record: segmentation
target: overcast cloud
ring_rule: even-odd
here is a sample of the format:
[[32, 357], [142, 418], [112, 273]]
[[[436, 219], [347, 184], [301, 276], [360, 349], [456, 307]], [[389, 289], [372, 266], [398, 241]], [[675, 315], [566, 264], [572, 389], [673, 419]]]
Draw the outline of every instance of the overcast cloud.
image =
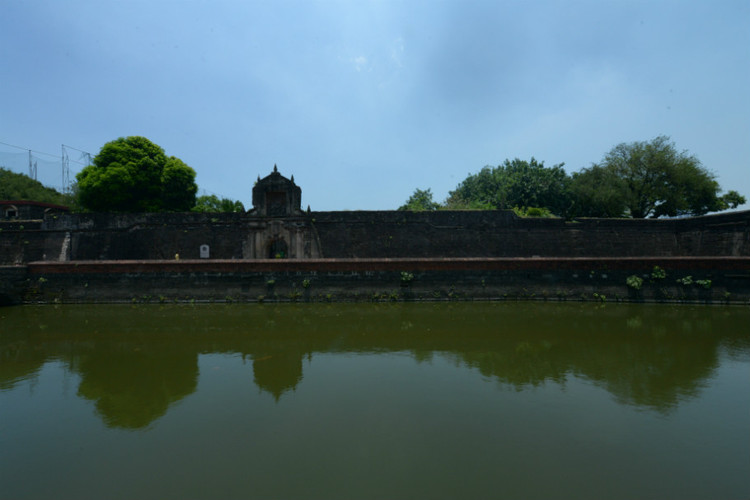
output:
[[[303, 188], [303, 205], [319, 210], [398, 208], [416, 188], [431, 188], [440, 202], [468, 174], [510, 158], [536, 158], [550, 165], [564, 162], [569, 173], [591, 165], [617, 144], [668, 135], [716, 174], [722, 187], [750, 195], [750, 3], [745, 0], [729, 1], [352, 1], [105, 1], [4, 1], [0, 10], [0, 59], [3, 68], [0, 142], [58, 155], [61, 143], [96, 154], [103, 144], [120, 136], [143, 135], [195, 168], [200, 189], [250, 204], [253, 181], [271, 172], [274, 164]], [[61, 181], [59, 163], [51, 156], [38, 166], [40, 180], [58, 187]], [[0, 144], [0, 162], [25, 172], [23, 151]], [[82, 167], [73, 162], [73, 175]]]

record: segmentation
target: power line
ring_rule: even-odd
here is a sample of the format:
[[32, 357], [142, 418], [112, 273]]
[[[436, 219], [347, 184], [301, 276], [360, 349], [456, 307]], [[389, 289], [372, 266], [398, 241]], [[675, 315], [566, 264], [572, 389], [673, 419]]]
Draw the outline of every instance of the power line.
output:
[[[61, 147], [61, 156], [59, 156], [62, 166], [62, 193], [70, 191], [70, 161], [84, 167], [92, 164], [92, 157], [90, 153], [83, 150], [62, 144]], [[32, 156], [36, 155], [41, 155], [58, 158], [58, 156], [50, 153], [38, 151], [8, 143], [0, 141], [0, 144], [10, 147], [19, 149], [28, 152], [28, 169], [30, 178], [37, 180], [37, 163]], [[68, 153], [68, 149], [78, 151], [80, 154], [78, 159], [71, 159]], [[84, 158], [86, 162], [78, 161]]]
[[74, 147], [73, 147], [66, 145], [63, 144], [63, 146], [69, 149], [73, 149], [74, 150], [85, 154], [91, 156], [89, 155], [91, 154], [86, 151], [81, 150]]
[[[39, 155], [43, 155], [58, 158], [60, 157], [60, 155], [44, 152], [39, 151], [15, 145], [7, 143], [0, 141], [0, 144], [11, 147]], [[62, 144], [66, 149], [72, 149], [81, 153], [82, 155], [79, 159], [84, 157], [84, 155], [90, 160], [92, 156], [90, 153], [73, 147]], [[75, 163], [85, 166], [89, 165], [90, 163], [86, 163], [76, 160], [69, 160]]]
[[62, 147], [65, 149], [71, 149], [80, 153], [78, 160], [85, 159], [85, 162], [75, 161], [77, 160], [71, 160], [74, 162], [86, 166], [93, 164], [91, 153], [80, 149], [63, 144]]
[[59, 156], [54, 154], [42, 152], [23, 147], [10, 144], [3, 142], [0, 141], [0, 145], [1, 144], [19, 149], [33, 153], [41, 155], [45, 155], [57, 158]]

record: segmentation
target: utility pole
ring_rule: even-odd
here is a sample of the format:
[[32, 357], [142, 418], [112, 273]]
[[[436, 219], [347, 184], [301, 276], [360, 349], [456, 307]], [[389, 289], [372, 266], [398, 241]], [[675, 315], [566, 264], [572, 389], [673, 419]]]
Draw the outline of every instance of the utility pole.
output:
[[37, 180], [37, 162], [33, 162], [32, 150], [29, 150], [29, 177], [35, 180]]
[[70, 182], [69, 177], [69, 157], [66, 150], [64, 143], [61, 147], [62, 149], [62, 192], [65, 193], [69, 192], [69, 186]]

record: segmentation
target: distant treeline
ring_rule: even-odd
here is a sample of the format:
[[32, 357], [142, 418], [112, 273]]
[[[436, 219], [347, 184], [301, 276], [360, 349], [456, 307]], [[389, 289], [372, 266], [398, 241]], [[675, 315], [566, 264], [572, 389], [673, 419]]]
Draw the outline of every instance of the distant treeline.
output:
[[40, 182], [31, 178], [24, 174], [13, 172], [4, 168], [0, 167], [0, 200], [22, 200], [35, 201], [66, 206], [71, 206], [75, 205], [75, 194], [63, 194], [52, 188], [46, 187]]
[[596, 217], [629, 217], [638, 218], [668, 216], [695, 216], [737, 207], [745, 202], [745, 197], [733, 190], [723, 194], [714, 174], [704, 168], [696, 157], [677, 150], [668, 137], [660, 136], [650, 141], [616, 145], [599, 163], [569, 175], [561, 164], [548, 167], [533, 158], [529, 161], [517, 159], [509, 160], [495, 167], [486, 166], [477, 173], [468, 175], [442, 203], [434, 202], [431, 190], [417, 189], [399, 210], [479, 209], [512, 209], [521, 216]]

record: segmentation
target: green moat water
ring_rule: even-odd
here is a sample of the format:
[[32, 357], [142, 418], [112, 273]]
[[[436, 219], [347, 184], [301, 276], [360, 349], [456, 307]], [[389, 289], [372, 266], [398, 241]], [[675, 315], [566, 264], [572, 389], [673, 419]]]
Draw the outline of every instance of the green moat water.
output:
[[750, 308], [524, 302], [508, 303], [212, 305], [198, 306], [27, 306], [0, 309], [0, 498], [525, 498], [659, 498], [750, 498]]

